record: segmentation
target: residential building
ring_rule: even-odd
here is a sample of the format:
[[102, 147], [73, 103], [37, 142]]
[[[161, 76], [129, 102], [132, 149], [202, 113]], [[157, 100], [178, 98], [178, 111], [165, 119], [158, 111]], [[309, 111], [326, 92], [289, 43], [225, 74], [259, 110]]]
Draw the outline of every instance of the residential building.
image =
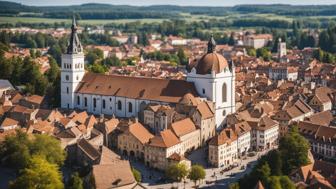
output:
[[238, 137], [236, 133], [230, 128], [225, 128], [227, 129], [222, 130], [219, 134], [212, 138], [209, 143], [208, 160], [211, 165], [217, 167], [228, 167], [232, 165], [236, 162], [238, 158], [237, 149], [238, 145], [236, 144], [238, 143], [237, 139]]
[[262, 118], [261, 118], [259, 122], [251, 122], [253, 121], [248, 122], [250, 126], [252, 129], [251, 137], [251, 141], [252, 149], [259, 151], [262, 150], [270, 149], [274, 147], [278, 144], [279, 136], [279, 123], [266, 116]]
[[322, 157], [328, 159], [336, 159], [336, 128], [334, 127], [325, 126], [305, 121], [301, 121], [298, 125], [299, 132], [305, 137], [307, 138], [311, 145], [311, 149], [312, 153], [318, 157]]

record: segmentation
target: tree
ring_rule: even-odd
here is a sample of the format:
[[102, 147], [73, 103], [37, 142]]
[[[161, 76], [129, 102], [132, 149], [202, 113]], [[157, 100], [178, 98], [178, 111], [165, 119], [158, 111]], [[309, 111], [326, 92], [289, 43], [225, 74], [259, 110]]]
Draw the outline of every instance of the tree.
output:
[[282, 188], [285, 189], [296, 189], [296, 187], [294, 183], [287, 177], [289, 176], [281, 176], [280, 179], [280, 183]]
[[136, 181], [140, 183], [142, 179], [142, 177], [140, 171], [136, 170], [138, 169], [132, 168], [132, 172], [134, 177]]
[[183, 49], [181, 48], [179, 48], [177, 54], [178, 60], [179, 58], [179, 63], [182, 65], [188, 65], [188, 60], [185, 54]]
[[85, 188], [83, 186], [83, 181], [80, 177], [78, 173], [79, 172], [74, 172], [76, 173], [72, 174], [68, 184], [66, 188], [69, 189], [81, 189]]
[[233, 46], [235, 43], [234, 37], [234, 33], [231, 33], [228, 43], [228, 45]]
[[253, 48], [247, 48], [247, 53], [249, 56], [256, 57], [256, 50]]
[[119, 67], [122, 66], [121, 62], [118, 57], [114, 56], [110, 57], [108, 57], [102, 61], [103, 64], [109, 66], [115, 66]]
[[90, 71], [96, 73], [105, 73], [107, 70], [108, 69], [101, 64], [99, 63], [95, 63], [89, 67]]
[[261, 180], [262, 183], [268, 183], [268, 180], [271, 174], [271, 170], [268, 163], [266, 162], [262, 164], [256, 171], [256, 175], [259, 179], [256, 180]]
[[103, 59], [103, 51], [99, 49], [90, 49], [87, 54], [86, 57], [85, 57], [89, 64], [93, 64], [97, 61], [95, 60]]
[[308, 156], [308, 151], [310, 147], [309, 142], [302, 136], [298, 133], [298, 131], [297, 127], [292, 127], [288, 133], [283, 137], [280, 139], [279, 150], [281, 154], [282, 158], [283, 166], [283, 173], [285, 174], [289, 174], [294, 170], [300, 167], [309, 163]]
[[60, 73], [60, 69], [56, 62], [56, 60], [54, 58], [50, 57], [49, 60], [50, 69], [46, 72], [46, 77], [47, 75], [48, 80], [50, 83], [54, 83], [55, 82], [57, 78]]
[[28, 48], [37, 48], [37, 44], [36, 44], [35, 40], [33, 40], [30, 36], [27, 40], [27, 44], [26, 44]]
[[229, 189], [240, 189], [239, 183], [235, 182], [236, 183], [232, 183], [229, 185]]
[[50, 163], [43, 158], [44, 157], [37, 156], [33, 156], [29, 161], [27, 168], [26, 168], [22, 171], [20, 175], [14, 182], [10, 183], [10, 189], [20, 189], [24, 188], [29, 189], [42, 189], [46, 188], [55, 189], [63, 189], [64, 187], [62, 182], [62, 178], [61, 174], [58, 169], [58, 165]]
[[204, 168], [200, 165], [193, 165], [191, 168], [190, 172], [189, 173], [188, 178], [193, 181], [194, 181], [196, 187], [197, 181], [204, 179], [206, 174]]
[[262, 60], [269, 61], [271, 58], [271, 54], [269, 50], [265, 47], [257, 49], [256, 54], [258, 58], [260, 57], [264, 59]]
[[165, 173], [167, 178], [171, 179], [171, 180], [180, 182], [183, 179], [188, 175], [188, 171], [187, 166], [183, 163], [179, 163], [177, 164], [173, 164], [171, 165], [167, 168]]
[[54, 44], [56, 45], [53, 45], [49, 48], [48, 53], [49, 54], [57, 61], [58, 65], [61, 65], [61, 58], [62, 52], [61, 48], [58, 44]]
[[271, 177], [270, 177], [268, 182], [266, 186], [268, 185], [268, 188], [271, 189], [282, 189], [279, 179], [279, 177], [273, 176]]
[[5, 161], [6, 165], [7, 165], [13, 168], [20, 169], [26, 167], [28, 164], [30, 156], [29, 147], [28, 147], [30, 142], [26, 133], [21, 132], [23, 131], [18, 130], [15, 135], [10, 135], [6, 136], [5, 140], [1, 143], [0, 148], [0, 159], [6, 160]]
[[60, 142], [56, 139], [47, 135], [34, 135], [35, 137], [30, 146], [30, 150], [32, 155], [39, 155], [45, 157], [48, 162], [57, 164], [57, 165], [61, 166], [63, 163], [66, 157], [65, 152], [61, 147], [61, 146]]
[[282, 175], [282, 164], [281, 153], [277, 150], [273, 150], [269, 152], [266, 157], [271, 170], [271, 175], [275, 175], [278, 176]]

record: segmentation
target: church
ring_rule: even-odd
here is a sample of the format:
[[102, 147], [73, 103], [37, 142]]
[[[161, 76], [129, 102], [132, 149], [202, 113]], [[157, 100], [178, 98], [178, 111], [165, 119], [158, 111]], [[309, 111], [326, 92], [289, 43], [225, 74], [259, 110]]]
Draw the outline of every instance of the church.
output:
[[177, 104], [183, 96], [189, 93], [197, 97], [201, 97], [213, 102], [215, 106], [215, 122], [217, 128], [225, 124], [225, 119], [227, 115], [235, 112], [235, 68], [233, 63], [228, 61], [220, 54], [215, 52], [216, 44], [212, 36], [208, 43], [208, 48], [206, 53], [198, 60], [190, 64], [190, 70], [187, 74], [186, 80], [159, 79], [155, 78], [138, 77], [98, 74], [85, 72], [84, 63], [84, 55], [83, 48], [77, 34], [77, 27], [75, 19], [73, 19], [70, 38], [66, 53], [62, 55], [61, 74], [61, 108], [66, 109], [80, 109], [98, 115], [102, 114], [109, 115], [114, 115], [117, 117], [138, 117], [138, 114], [146, 104], [153, 103], [171, 105]]

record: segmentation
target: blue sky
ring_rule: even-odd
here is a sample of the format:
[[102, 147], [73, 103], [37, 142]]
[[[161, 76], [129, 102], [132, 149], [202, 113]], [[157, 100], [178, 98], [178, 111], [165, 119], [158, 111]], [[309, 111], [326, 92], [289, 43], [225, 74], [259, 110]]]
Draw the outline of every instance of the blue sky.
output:
[[182, 5], [205, 6], [231, 6], [239, 4], [270, 4], [279, 3], [283, 4], [304, 5], [332, 4], [336, 4], [336, 0], [55, 0], [6, 0], [9, 1], [16, 2], [28, 5], [35, 5], [39, 6], [52, 5], [68, 5], [88, 3], [93, 2], [98, 3], [121, 4], [126, 5], [124, 4], [131, 5], [160, 5], [164, 4], [177, 5]]

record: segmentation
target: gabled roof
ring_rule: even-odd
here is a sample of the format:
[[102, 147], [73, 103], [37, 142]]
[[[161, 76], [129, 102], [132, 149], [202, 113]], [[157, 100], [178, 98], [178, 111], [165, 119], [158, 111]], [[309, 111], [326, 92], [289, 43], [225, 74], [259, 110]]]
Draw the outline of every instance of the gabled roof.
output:
[[180, 143], [180, 141], [173, 132], [169, 129], [166, 130], [162, 131], [161, 131], [159, 136], [155, 136], [154, 138], [150, 139], [149, 145], [152, 146], [158, 147], [167, 148], [174, 146]]
[[173, 123], [171, 125], [171, 129], [177, 137], [180, 137], [190, 133], [198, 129], [196, 127], [190, 118], [187, 118]]
[[5, 118], [3, 122], [1, 123], [1, 127], [6, 127], [13, 126], [18, 124], [18, 121], [15, 120], [10, 118]]
[[111, 75], [96, 74], [92, 73], [86, 73], [81, 83], [76, 92], [83, 94], [95, 94], [109, 96], [114, 96], [125, 97], [135, 99], [153, 100], [157, 101], [174, 103], [178, 103], [179, 101], [185, 94], [190, 93], [194, 95], [194, 96], [198, 96], [195, 88], [193, 83], [188, 82], [184, 80], [176, 80], [162, 79], [152, 78], [138, 77], [134, 77]]
[[209, 145], [219, 146], [225, 144], [230, 144], [234, 141], [237, 140], [237, 134], [230, 128], [225, 128], [227, 129], [222, 130], [219, 134], [215, 136], [210, 140]]
[[95, 148], [85, 139], [80, 139], [77, 143], [78, 148], [82, 150], [82, 152], [84, 152], [91, 160], [95, 160], [99, 158], [100, 156], [100, 155], [99, 151]]
[[154, 137], [141, 123], [137, 122], [132, 124], [128, 127], [128, 132], [130, 133], [136, 138], [143, 144], [148, 143], [150, 139]]
[[211, 107], [209, 106], [211, 105], [205, 102], [201, 102], [201, 103], [197, 105], [197, 110], [200, 114], [202, 119], [205, 120], [203, 119], [208, 119], [214, 117], [214, 112], [213, 112]]

